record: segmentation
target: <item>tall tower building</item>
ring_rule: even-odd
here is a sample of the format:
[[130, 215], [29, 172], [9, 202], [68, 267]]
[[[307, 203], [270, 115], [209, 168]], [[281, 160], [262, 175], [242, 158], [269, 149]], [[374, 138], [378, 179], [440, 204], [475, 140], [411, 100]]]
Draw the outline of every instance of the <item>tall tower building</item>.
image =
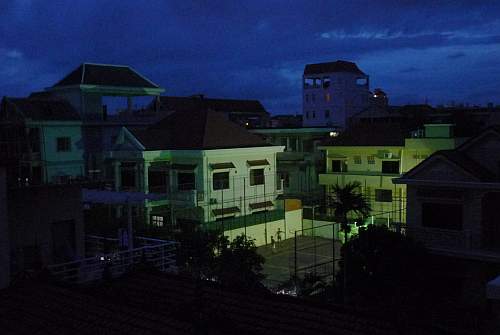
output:
[[303, 126], [311, 127], [318, 126], [334, 126], [345, 127], [349, 118], [353, 115], [363, 110], [369, 106], [370, 93], [369, 88], [369, 76], [362, 72], [355, 63], [346, 61], [339, 60], [334, 62], [311, 64], [305, 66], [303, 77]]

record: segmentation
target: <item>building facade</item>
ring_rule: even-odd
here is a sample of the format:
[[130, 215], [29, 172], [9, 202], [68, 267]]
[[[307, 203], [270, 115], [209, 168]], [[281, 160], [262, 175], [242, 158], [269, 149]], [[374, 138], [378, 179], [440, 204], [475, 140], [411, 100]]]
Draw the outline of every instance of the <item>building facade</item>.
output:
[[[106, 156], [107, 162], [113, 167], [116, 192], [138, 192], [159, 195], [156, 199], [148, 200], [136, 211], [145, 226], [176, 229], [190, 229], [197, 227], [230, 231], [234, 234], [245, 233], [256, 240], [260, 244], [268, 243], [269, 232], [264, 231], [263, 224], [270, 227], [284, 220], [285, 212], [284, 202], [277, 199], [283, 192], [283, 182], [277, 172], [277, 155], [284, 150], [284, 146], [273, 146], [239, 126], [227, 120], [222, 113], [203, 110], [193, 113], [176, 112], [146, 130], [134, 130], [123, 128], [118, 137], [113, 148]], [[295, 220], [299, 225], [301, 220]]]
[[303, 74], [303, 123], [304, 127], [325, 126], [345, 127], [350, 117], [368, 107], [370, 103], [369, 76], [362, 72], [355, 63], [340, 60], [334, 62], [311, 64], [306, 65]]
[[331, 127], [298, 127], [296, 128], [270, 128], [254, 129], [250, 131], [261, 136], [270, 144], [285, 147], [284, 151], [277, 154], [277, 170], [279, 175], [283, 181], [284, 196], [288, 198], [297, 198], [306, 201], [310, 198], [323, 198], [323, 188], [318, 182], [318, 175], [324, 172], [324, 152], [318, 149], [320, 143], [329, 138], [338, 134], [338, 129]]
[[500, 130], [496, 127], [492, 127], [453, 150], [438, 151], [423, 162], [395, 180], [396, 185], [405, 185], [407, 189], [407, 222], [409, 234], [436, 252], [468, 258], [489, 259], [499, 259], [500, 241], [500, 231], [496, 214], [500, 200], [499, 166]]
[[84, 149], [82, 141], [82, 123], [79, 116], [69, 103], [60, 99], [20, 98], [10, 98], [4, 97], [2, 101], [2, 108], [0, 114], [0, 126], [4, 132], [11, 133], [9, 140], [11, 147], [17, 148], [19, 153], [13, 160], [9, 175], [10, 182], [21, 184], [38, 184], [67, 182], [71, 179], [78, 179], [84, 177]]
[[392, 183], [392, 179], [400, 176], [422, 162], [433, 153], [439, 150], [455, 148], [463, 140], [453, 137], [452, 125], [426, 125], [423, 129], [411, 132], [407, 132], [395, 124], [372, 124], [368, 126], [359, 126], [352, 128], [341, 134], [327, 145], [319, 147], [325, 151], [326, 163], [326, 173], [319, 175], [319, 184], [326, 187], [327, 202], [329, 192], [332, 186], [356, 181], [361, 184], [362, 192], [371, 205], [372, 213], [370, 220], [374, 223], [390, 224], [395, 223], [404, 223], [406, 219], [406, 188], [402, 185]]

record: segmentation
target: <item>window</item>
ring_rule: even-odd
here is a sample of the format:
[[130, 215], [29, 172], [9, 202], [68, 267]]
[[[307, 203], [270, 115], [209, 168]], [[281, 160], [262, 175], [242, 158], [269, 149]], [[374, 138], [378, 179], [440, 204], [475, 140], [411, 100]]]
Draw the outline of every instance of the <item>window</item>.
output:
[[309, 100], [309, 96], [307, 93], [305, 96], [305, 101], [308, 102]]
[[254, 169], [250, 170], [250, 186], [259, 185], [263, 185], [265, 181], [264, 173], [264, 169]]
[[422, 226], [426, 227], [435, 228], [455, 230], [462, 230], [463, 227], [462, 214], [463, 209], [461, 204], [439, 203], [422, 203]]
[[382, 173], [394, 174], [398, 174], [399, 172], [399, 161], [382, 161]]
[[156, 227], [163, 227], [164, 225], [164, 218], [163, 216], [159, 216], [153, 215], [151, 219], [151, 224]]
[[375, 156], [371, 155], [369, 155], [368, 157], [367, 155], [367, 160], [368, 164], [375, 164]]
[[325, 93], [324, 97], [326, 102], [330, 102], [331, 100], [331, 94], [329, 93]]
[[330, 111], [329, 110], [325, 110], [325, 118], [327, 118], [327, 120], [330, 116]]
[[362, 159], [361, 156], [354, 156], [354, 164], [360, 164], [362, 163]]
[[326, 88], [330, 87], [331, 81], [332, 80], [328, 77], [323, 77], [323, 88]]
[[332, 160], [332, 172], [347, 172], [347, 165], [345, 161], [343, 160]]
[[283, 180], [283, 186], [284, 188], [288, 188], [290, 184], [290, 176], [288, 171], [280, 171], [279, 174], [280, 180]]
[[216, 172], [218, 173], [213, 173], [213, 190], [220, 190], [229, 189], [229, 172]]
[[312, 117], [314, 120], [316, 113], [315, 115], [315, 111], [312, 111]]
[[375, 192], [375, 200], [379, 202], [392, 202], [392, 190], [380, 189], [376, 189]]
[[311, 94], [311, 98], [312, 102], [315, 102], [315, 94]]
[[66, 152], [71, 151], [71, 142], [70, 137], [59, 137], [56, 139], [57, 143], [57, 151], [60, 152]]
[[313, 86], [314, 84], [314, 79], [312, 78], [305, 78], [304, 81], [304, 86], [305, 88], [309, 88]]
[[309, 119], [309, 111], [307, 111], [306, 114], [306, 119]]
[[179, 172], [178, 175], [177, 182], [178, 186], [178, 190], [194, 190], [195, 188], [195, 173], [191, 172]]

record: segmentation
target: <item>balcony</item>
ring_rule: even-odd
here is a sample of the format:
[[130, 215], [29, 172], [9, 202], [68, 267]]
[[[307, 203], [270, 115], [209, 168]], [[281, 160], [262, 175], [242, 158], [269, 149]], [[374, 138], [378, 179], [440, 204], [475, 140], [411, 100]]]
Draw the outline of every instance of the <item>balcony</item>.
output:
[[419, 228], [411, 228], [407, 227], [407, 234], [422, 243], [434, 253], [450, 256], [472, 259], [497, 262], [500, 261], [500, 250], [483, 248], [481, 244], [479, 234], [473, 231], [467, 230], [453, 230], [423, 227]]
[[116, 278], [128, 272], [135, 266], [142, 264], [147, 264], [163, 272], [174, 272], [177, 270], [176, 265], [176, 254], [177, 242], [138, 237], [134, 241], [137, 246], [133, 249], [129, 250], [123, 250], [118, 239], [106, 238], [95, 236], [88, 236], [87, 243], [87, 248], [95, 254], [84, 259], [58, 264], [48, 266], [49, 273], [57, 280], [65, 283], [78, 284], [86, 284], [104, 279], [106, 277]]

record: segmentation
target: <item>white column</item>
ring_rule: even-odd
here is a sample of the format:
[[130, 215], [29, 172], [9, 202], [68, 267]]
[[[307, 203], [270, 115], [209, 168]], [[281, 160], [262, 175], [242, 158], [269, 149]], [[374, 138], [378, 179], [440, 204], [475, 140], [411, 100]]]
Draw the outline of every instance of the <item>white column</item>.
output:
[[150, 162], [144, 162], [143, 165], [143, 189], [142, 191], [147, 194], [149, 193], [149, 178], [148, 174], [149, 172], [149, 168], [151, 164]]
[[119, 161], [115, 161], [113, 162], [114, 172], [114, 183], [115, 191], [119, 191], [121, 188], [121, 170], [120, 168], [121, 164]]

